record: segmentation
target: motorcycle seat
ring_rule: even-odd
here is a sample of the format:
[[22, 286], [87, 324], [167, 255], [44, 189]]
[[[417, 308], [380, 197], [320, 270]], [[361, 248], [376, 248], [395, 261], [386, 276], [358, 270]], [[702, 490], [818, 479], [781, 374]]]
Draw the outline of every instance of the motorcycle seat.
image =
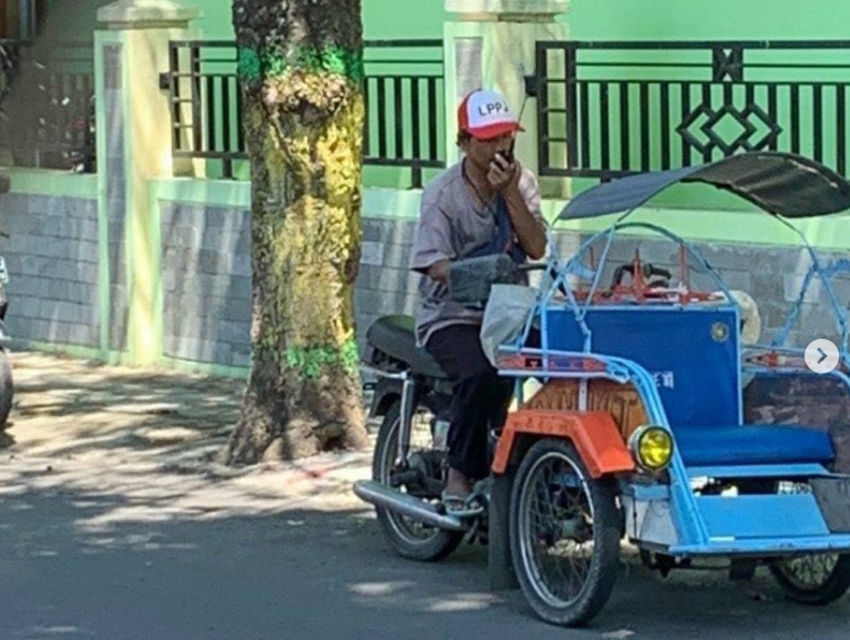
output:
[[391, 315], [378, 318], [368, 329], [366, 335], [367, 341], [379, 350], [391, 357], [407, 363], [413, 373], [435, 378], [447, 379], [448, 375], [444, 372], [433, 358], [425, 349], [416, 346], [414, 318], [407, 315]]

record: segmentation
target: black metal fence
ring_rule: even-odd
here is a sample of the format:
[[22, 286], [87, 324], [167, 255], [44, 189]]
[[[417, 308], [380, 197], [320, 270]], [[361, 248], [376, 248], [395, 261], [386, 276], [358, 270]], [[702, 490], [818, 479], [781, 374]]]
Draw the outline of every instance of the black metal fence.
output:
[[[421, 187], [423, 168], [445, 166], [443, 98], [443, 61], [441, 40], [382, 40], [364, 42], [366, 120], [364, 132], [364, 164], [408, 168], [411, 172], [410, 186]], [[170, 71], [161, 77], [161, 86], [170, 92], [172, 119], [172, 145], [175, 158], [221, 160], [223, 177], [234, 177], [234, 161], [247, 159], [241, 123], [242, 107], [236, 72], [237, 49], [233, 41], [172, 41], [170, 45]]]
[[93, 172], [95, 168], [95, 108], [93, 47], [90, 42], [66, 42], [40, 47], [28, 43], [6, 40], [0, 42], [0, 149], [15, 166], [66, 169], [82, 172]]
[[749, 150], [777, 150], [801, 153], [824, 163], [847, 176], [848, 158], [847, 133], [850, 75], [850, 41], [777, 41], [773, 42], [538, 42], [536, 78], [539, 125], [539, 163], [541, 175], [591, 177], [605, 180], [630, 173], [692, 165]]

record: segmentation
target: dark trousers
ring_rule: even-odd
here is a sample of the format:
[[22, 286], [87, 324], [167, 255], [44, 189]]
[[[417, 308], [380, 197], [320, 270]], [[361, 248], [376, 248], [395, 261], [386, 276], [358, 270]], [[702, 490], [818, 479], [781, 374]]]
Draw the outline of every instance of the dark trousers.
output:
[[453, 397], [450, 410], [450, 425], [448, 433], [448, 462], [451, 467], [462, 472], [470, 479], [479, 479], [489, 475], [488, 430], [501, 428], [505, 420], [513, 389], [513, 379], [500, 378], [482, 351], [479, 338], [480, 326], [458, 324], [441, 329], [430, 336], [426, 345], [427, 350], [450, 377], [453, 384]]

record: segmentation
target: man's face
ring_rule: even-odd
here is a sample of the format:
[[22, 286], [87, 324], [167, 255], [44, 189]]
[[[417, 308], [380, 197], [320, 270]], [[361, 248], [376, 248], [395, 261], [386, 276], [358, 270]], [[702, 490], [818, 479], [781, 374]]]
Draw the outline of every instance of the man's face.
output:
[[510, 147], [515, 136], [515, 132], [508, 132], [498, 137], [485, 140], [478, 139], [473, 137], [461, 145], [468, 158], [481, 169], [487, 171], [491, 162], [495, 159], [497, 153], [507, 151]]

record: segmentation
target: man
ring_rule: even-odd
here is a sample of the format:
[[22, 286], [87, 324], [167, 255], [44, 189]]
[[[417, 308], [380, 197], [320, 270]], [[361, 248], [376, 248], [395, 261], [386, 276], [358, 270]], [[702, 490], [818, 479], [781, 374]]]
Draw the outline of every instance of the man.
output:
[[545, 228], [540, 209], [540, 197], [536, 177], [512, 158], [513, 139], [522, 128], [503, 96], [493, 91], [477, 90], [465, 97], [458, 109], [458, 145], [465, 154], [461, 162], [447, 169], [424, 189], [411, 268], [422, 273], [416, 317], [417, 343], [426, 348], [451, 378], [453, 391], [448, 438], [448, 475], [443, 501], [449, 511], [462, 512], [475, 480], [488, 476], [487, 443], [488, 428], [499, 428], [504, 422], [512, 388], [510, 380], [500, 379], [482, 351], [479, 334], [483, 313], [480, 309], [466, 307], [448, 298], [449, 269], [453, 261], [505, 252], [516, 262], [543, 258], [546, 248]]

